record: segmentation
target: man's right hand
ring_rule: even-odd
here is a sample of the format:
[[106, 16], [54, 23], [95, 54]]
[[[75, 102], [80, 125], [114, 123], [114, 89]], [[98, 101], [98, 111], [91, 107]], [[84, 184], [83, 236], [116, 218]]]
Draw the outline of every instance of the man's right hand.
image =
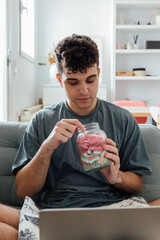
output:
[[79, 120], [75, 119], [62, 119], [61, 121], [57, 123], [52, 131], [46, 140], [44, 141], [43, 145], [44, 145], [46, 150], [50, 152], [52, 152], [58, 147], [60, 143], [64, 143], [68, 141], [73, 135], [77, 129], [78, 128], [80, 128], [82, 132], [83, 130], [84, 132], [84, 128], [82, 124]]

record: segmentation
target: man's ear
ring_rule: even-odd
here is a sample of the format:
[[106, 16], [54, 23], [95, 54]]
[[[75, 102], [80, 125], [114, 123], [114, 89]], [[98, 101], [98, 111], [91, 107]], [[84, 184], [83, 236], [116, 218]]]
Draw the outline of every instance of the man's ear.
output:
[[57, 72], [56, 77], [58, 80], [61, 86], [62, 87], [63, 87], [62, 80], [59, 74]]

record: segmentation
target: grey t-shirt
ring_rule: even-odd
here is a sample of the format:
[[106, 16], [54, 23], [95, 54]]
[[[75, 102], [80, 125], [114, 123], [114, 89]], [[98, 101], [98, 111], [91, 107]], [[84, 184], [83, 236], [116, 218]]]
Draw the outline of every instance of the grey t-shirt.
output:
[[[26, 130], [19, 150], [16, 156], [12, 169], [13, 173], [16, 174], [17, 170], [27, 164], [35, 155], [42, 143], [49, 135], [53, 129], [56, 123], [62, 119], [79, 119], [82, 123], [97, 122], [99, 123], [101, 129], [105, 131], [107, 137], [115, 141], [119, 151], [120, 161], [120, 170], [124, 171], [131, 171], [140, 174], [151, 174], [150, 164], [139, 127], [135, 119], [128, 111], [108, 102], [99, 99], [96, 108], [88, 116], [82, 116], [78, 115], [69, 109], [65, 101], [42, 110], [38, 112], [29, 125]], [[42, 190], [41, 200], [38, 205], [42, 208], [80, 207], [94, 207], [106, 205], [123, 200], [130, 196], [119, 191], [105, 179], [104, 175], [100, 171], [90, 172], [88, 173], [83, 171], [80, 161], [76, 146], [76, 141], [77, 133], [74, 133], [73, 137], [63, 144], [60, 144], [58, 148], [53, 153], [48, 171], [46, 182]]]

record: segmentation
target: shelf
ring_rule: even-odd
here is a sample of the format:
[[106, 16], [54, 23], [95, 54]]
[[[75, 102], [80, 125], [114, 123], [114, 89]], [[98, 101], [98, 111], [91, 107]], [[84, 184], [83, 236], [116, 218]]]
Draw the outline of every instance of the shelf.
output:
[[128, 50], [126, 49], [117, 49], [116, 52], [116, 54], [160, 54], [160, 49], [132, 49]]
[[152, 80], [160, 81], [160, 76], [116, 76], [115, 79], [116, 81], [123, 80], [131, 81], [134, 80], [134, 81], [136, 80], [140, 81], [138, 80], [147, 81], [154, 81]]
[[129, 31], [127, 30], [134, 31], [143, 31], [141, 30], [146, 31], [151, 31], [156, 30], [156, 31], [160, 30], [160, 26], [158, 25], [116, 25], [116, 30], [121, 31]]
[[157, 0], [158, 1], [151, 0], [153, 1], [148, 2], [145, 0], [141, 1], [143, 0], [139, 1], [140, 0], [135, 1], [135, 0], [130, 2], [125, 0], [119, 0], [117, 3], [117, 8], [122, 9], [126, 9], [128, 10], [129, 8], [132, 9], [130, 8], [135, 9], [141, 9], [145, 10], [150, 9], [154, 9], [159, 10], [160, 8], [159, 1]]
[[[113, 38], [111, 70], [111, 100], [115, 102], [115, 99], [127, 98], [134, 99], [148, 99], [149, 95], [152, 104], [159, 101], [160, 77], [159, 58], [160, 60], [160, 49], [146, 49], [146, 41], [160, 41], [160, 25], [156, 25], [156, 16], [159, 15], [160, 7], [160, 0], [118, 0], [114, 0], [113, 3]], [[133, 68], [138, 68], [143, 66], [146, 70], [147, 74], [151, 74], [153, 76], [116, 76], [116, 72], [129, 72], [133, 70]], [[125, 49], [125, 45], [129, 42], [133, 46], [133, 36], [138, 34], [138, 49]], [[116, 49], [116, 45], [118, 42], [121, 46], [121, 49]], [[151, 22], [151, 25], [146, 23]], [[139, 22], [141, 24], [136, 24]]]

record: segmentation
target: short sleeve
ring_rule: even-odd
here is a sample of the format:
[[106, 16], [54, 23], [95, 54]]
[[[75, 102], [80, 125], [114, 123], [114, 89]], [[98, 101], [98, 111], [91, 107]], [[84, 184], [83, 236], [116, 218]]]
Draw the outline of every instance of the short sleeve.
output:
[[12, 171], [15, 175], [17, 173], [17, 169], [18, 170], [25, 166], [35, 155], [40, 147], [41, 144], [39, 140], [38, 133], [38, 128], [37, 119], [36, 117], [32, 119], [32, 120], [28, 127], [26, 129], [23, 137], [19, 148], [16, 155], [14, 162], [12, 166]]
[[139, 126], [136, 121], [133, 117], [131, 117], [128, 125], [126, 125], [125, 133], [125, 137], [123, 139], [119, 153], [121, 162], [121, 167], [120, 169], [124, 171], [130, 171], [143, 175], [149, 175], [152, 173], [150, 163], [149, 157], [147, 152]]

